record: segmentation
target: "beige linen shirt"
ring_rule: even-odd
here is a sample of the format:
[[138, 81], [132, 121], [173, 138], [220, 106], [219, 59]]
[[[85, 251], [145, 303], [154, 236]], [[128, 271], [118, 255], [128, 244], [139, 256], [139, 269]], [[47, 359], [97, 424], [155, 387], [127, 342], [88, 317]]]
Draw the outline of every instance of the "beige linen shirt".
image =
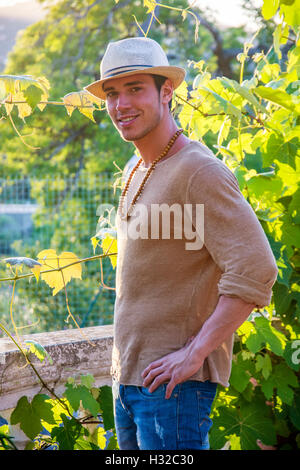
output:
[[[183, 347], [189, 338], [197, 334], [206, 320], [214, 311], [220, 295], [238, 297], [259, 307], [267, 306], [271, 302], [272, 288], [277, 276], [276, 262], [265, 234], [253, 210], [241, 193], [236, 178], [223, 162], [213, 155], [208, 148], [198, 142], [192, 141], [174, 155], [158, 163], [146, 184], [136, 205], [135, 212], [127, 222], [117, 216], [118, 248], [114, 326], [114, 341], [111, 373], [114, 378], [123, 384], [141, 386], [143, 381], [141, 373], [151, 362]], [[208, 380], [228, 386], [231, 369], [233, 335], [205, 359], [203, 366], [189, 380]], [[170, 237], [165, 229], [166, 217], [160, 216], [158, 229], [152, 210], [160, 204], [181, 208], [183, 213], [186, 207], [192, 208], [185, 218], [170, 218]], [[137, 171], [130, 185], [127, 199], [130, 204], [145, 174], [146, 168], [141, 167]], [[202, 247], [192, 246], [191, 232], [184, 233], [184, 221], [192, 222], [203, 242]], [[204, 207], [204, 218], [197, 212], [196, 207]], [[186, 249], [189, 242], [193, 248]]]

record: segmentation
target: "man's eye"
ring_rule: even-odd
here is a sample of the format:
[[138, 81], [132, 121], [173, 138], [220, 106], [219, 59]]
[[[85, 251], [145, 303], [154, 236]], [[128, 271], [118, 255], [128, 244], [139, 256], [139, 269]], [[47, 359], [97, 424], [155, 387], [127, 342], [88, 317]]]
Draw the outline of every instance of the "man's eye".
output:
[[139, 87], [134, 87], [130, 90], [134, 93], [137, 92], [142, 89]]
[[108, 92], [106, 96], [108, 97], [106, 98], [111, 98], [115, 96], [116, 96], [116, 92], [110, 91], [112, 92]]

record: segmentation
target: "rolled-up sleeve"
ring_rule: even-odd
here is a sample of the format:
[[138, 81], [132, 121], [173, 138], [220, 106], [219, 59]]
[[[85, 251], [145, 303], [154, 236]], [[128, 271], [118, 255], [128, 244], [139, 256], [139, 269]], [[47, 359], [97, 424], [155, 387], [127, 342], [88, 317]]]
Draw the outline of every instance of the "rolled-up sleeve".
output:
[[278, 270], [275, 259], [267, 238], [255, 213], [240, 191], [236, 178], [223, 162], [214, 160], [196, 172], [191, 179], [187, 193], [189, 201], [193, 204], [204, 203], [204, 244], [211, 256], [222, 272], [218, 285], [218, 291], [219, 295], [238, 297], [249, 303], [253, 303], [260, 308], [270, 304], [272, 295], [272, 288], [277, 278]]

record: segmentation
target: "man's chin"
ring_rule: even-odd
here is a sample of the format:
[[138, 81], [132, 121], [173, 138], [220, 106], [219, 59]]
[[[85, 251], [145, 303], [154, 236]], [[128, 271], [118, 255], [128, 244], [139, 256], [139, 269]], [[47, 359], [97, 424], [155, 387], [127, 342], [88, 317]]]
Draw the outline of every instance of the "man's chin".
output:
[[127, 132], [123, 130], [118, 129], [120, 134], [120, 135], [124, 141], [129, 142], [134, 142], [139, 140], [143, 138], [146, 134], [136, 134], [128, 132]]

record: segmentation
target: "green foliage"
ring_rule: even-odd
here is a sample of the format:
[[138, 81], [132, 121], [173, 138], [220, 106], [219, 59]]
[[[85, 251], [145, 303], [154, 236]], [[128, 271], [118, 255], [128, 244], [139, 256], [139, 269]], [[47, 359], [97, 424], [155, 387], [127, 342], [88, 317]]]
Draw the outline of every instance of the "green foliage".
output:
[[55, 424], [51, 405], [48, 401], [49, 397], [46, 395], [37, 394], [39, 395], [35, 395], [31, 403], [27, 400], [29, 399], [25, 396], [21, 397], [18, 402], [16, 407], [11, 415], [10, 421], [12, 425], [18, 424], [19, 423], [22, 430], [30, 439], [34, 439], [42, 430], [42, 420], [50, 424]]
[[[20, 428], [30, 440], [25, 448], [41, 450], [48, 448], [62, 450], [93, 450], [118, 449], [115, 433], [111, 387], [105, 386], [98, 388], [93, 386], [94, 382], [93, 375], [80, 376], [80, 383], [76, 384], [74, 378], [70, 378], [65, 385], [65, 391], [62, 398], [51, 398], [47, 395], [36, 394], [30, 402], [26, 396], [20, 398], [10, 417], [10, 424], [14, 425], [19, 424]], [[0, 449], [14, 449], [13, 439], [9, 434], [9, 426], [5, 425], [0, 429], [5, 428], [0, 434]]]
[[276, 435], [273, 423], [262, 404], [256, 403], [255, 408], [248, 403], [242, 402], [239, 407], [231, 406], [219, 410], [219, 415], [214, 417], [214, 425], [211, 434], [211, 441], [216, 449], [222, 448], [227, 439], [231, 440], [233, 436], [239, 436], [240, 448], [244, 450], [254, 450], [258, 448], [256, 442], [258, 438], [268, 445], [276, 444]]
[[[280, 21], [274, 29], [273, 46], [267, 53], [250, 54], [253, 40], [244, 45], [244, 51], [236, 57], [241, 66], [239, 80], [220, 77], [213, 78], [208, 68], [202, 62], [194, 65], [199, 69], [188, 97], [180, 100], [180, 92], [176, 99], [181, 106], [179, 117], [180, 122], [191, 138], [213, 142], [217, 157], [223, 160], [235, 175], [245, 197], [256, 213], [268, 238], [277, 262], [279, 273], [273, 289], [272, 303], [266, 308], [256, 312], [239, 329], [234, 348], [230, 386], [226, 393], [220, 390], [213, 409], [213, 426], [211, 434], [211, 447], [217, 449], [226, 446], [248, 450], [270, 445], [280, 449], [296, 449], [299, 442], [299, 420], [296, 406], [299, 402], [299, 358], [300, 342], [299, 307], [300, 281], [299, 258], [300, 239], [299, 198], [300, 183], [299, 120], [300, 111], [299, 84], [300, 74], [298, 1], [285, 2], [265, 0], [261, 11], [266, 20], [272, 18], [278, 10]], [[244, 78], [245, 63], [252, 66], [253, 73]]]

